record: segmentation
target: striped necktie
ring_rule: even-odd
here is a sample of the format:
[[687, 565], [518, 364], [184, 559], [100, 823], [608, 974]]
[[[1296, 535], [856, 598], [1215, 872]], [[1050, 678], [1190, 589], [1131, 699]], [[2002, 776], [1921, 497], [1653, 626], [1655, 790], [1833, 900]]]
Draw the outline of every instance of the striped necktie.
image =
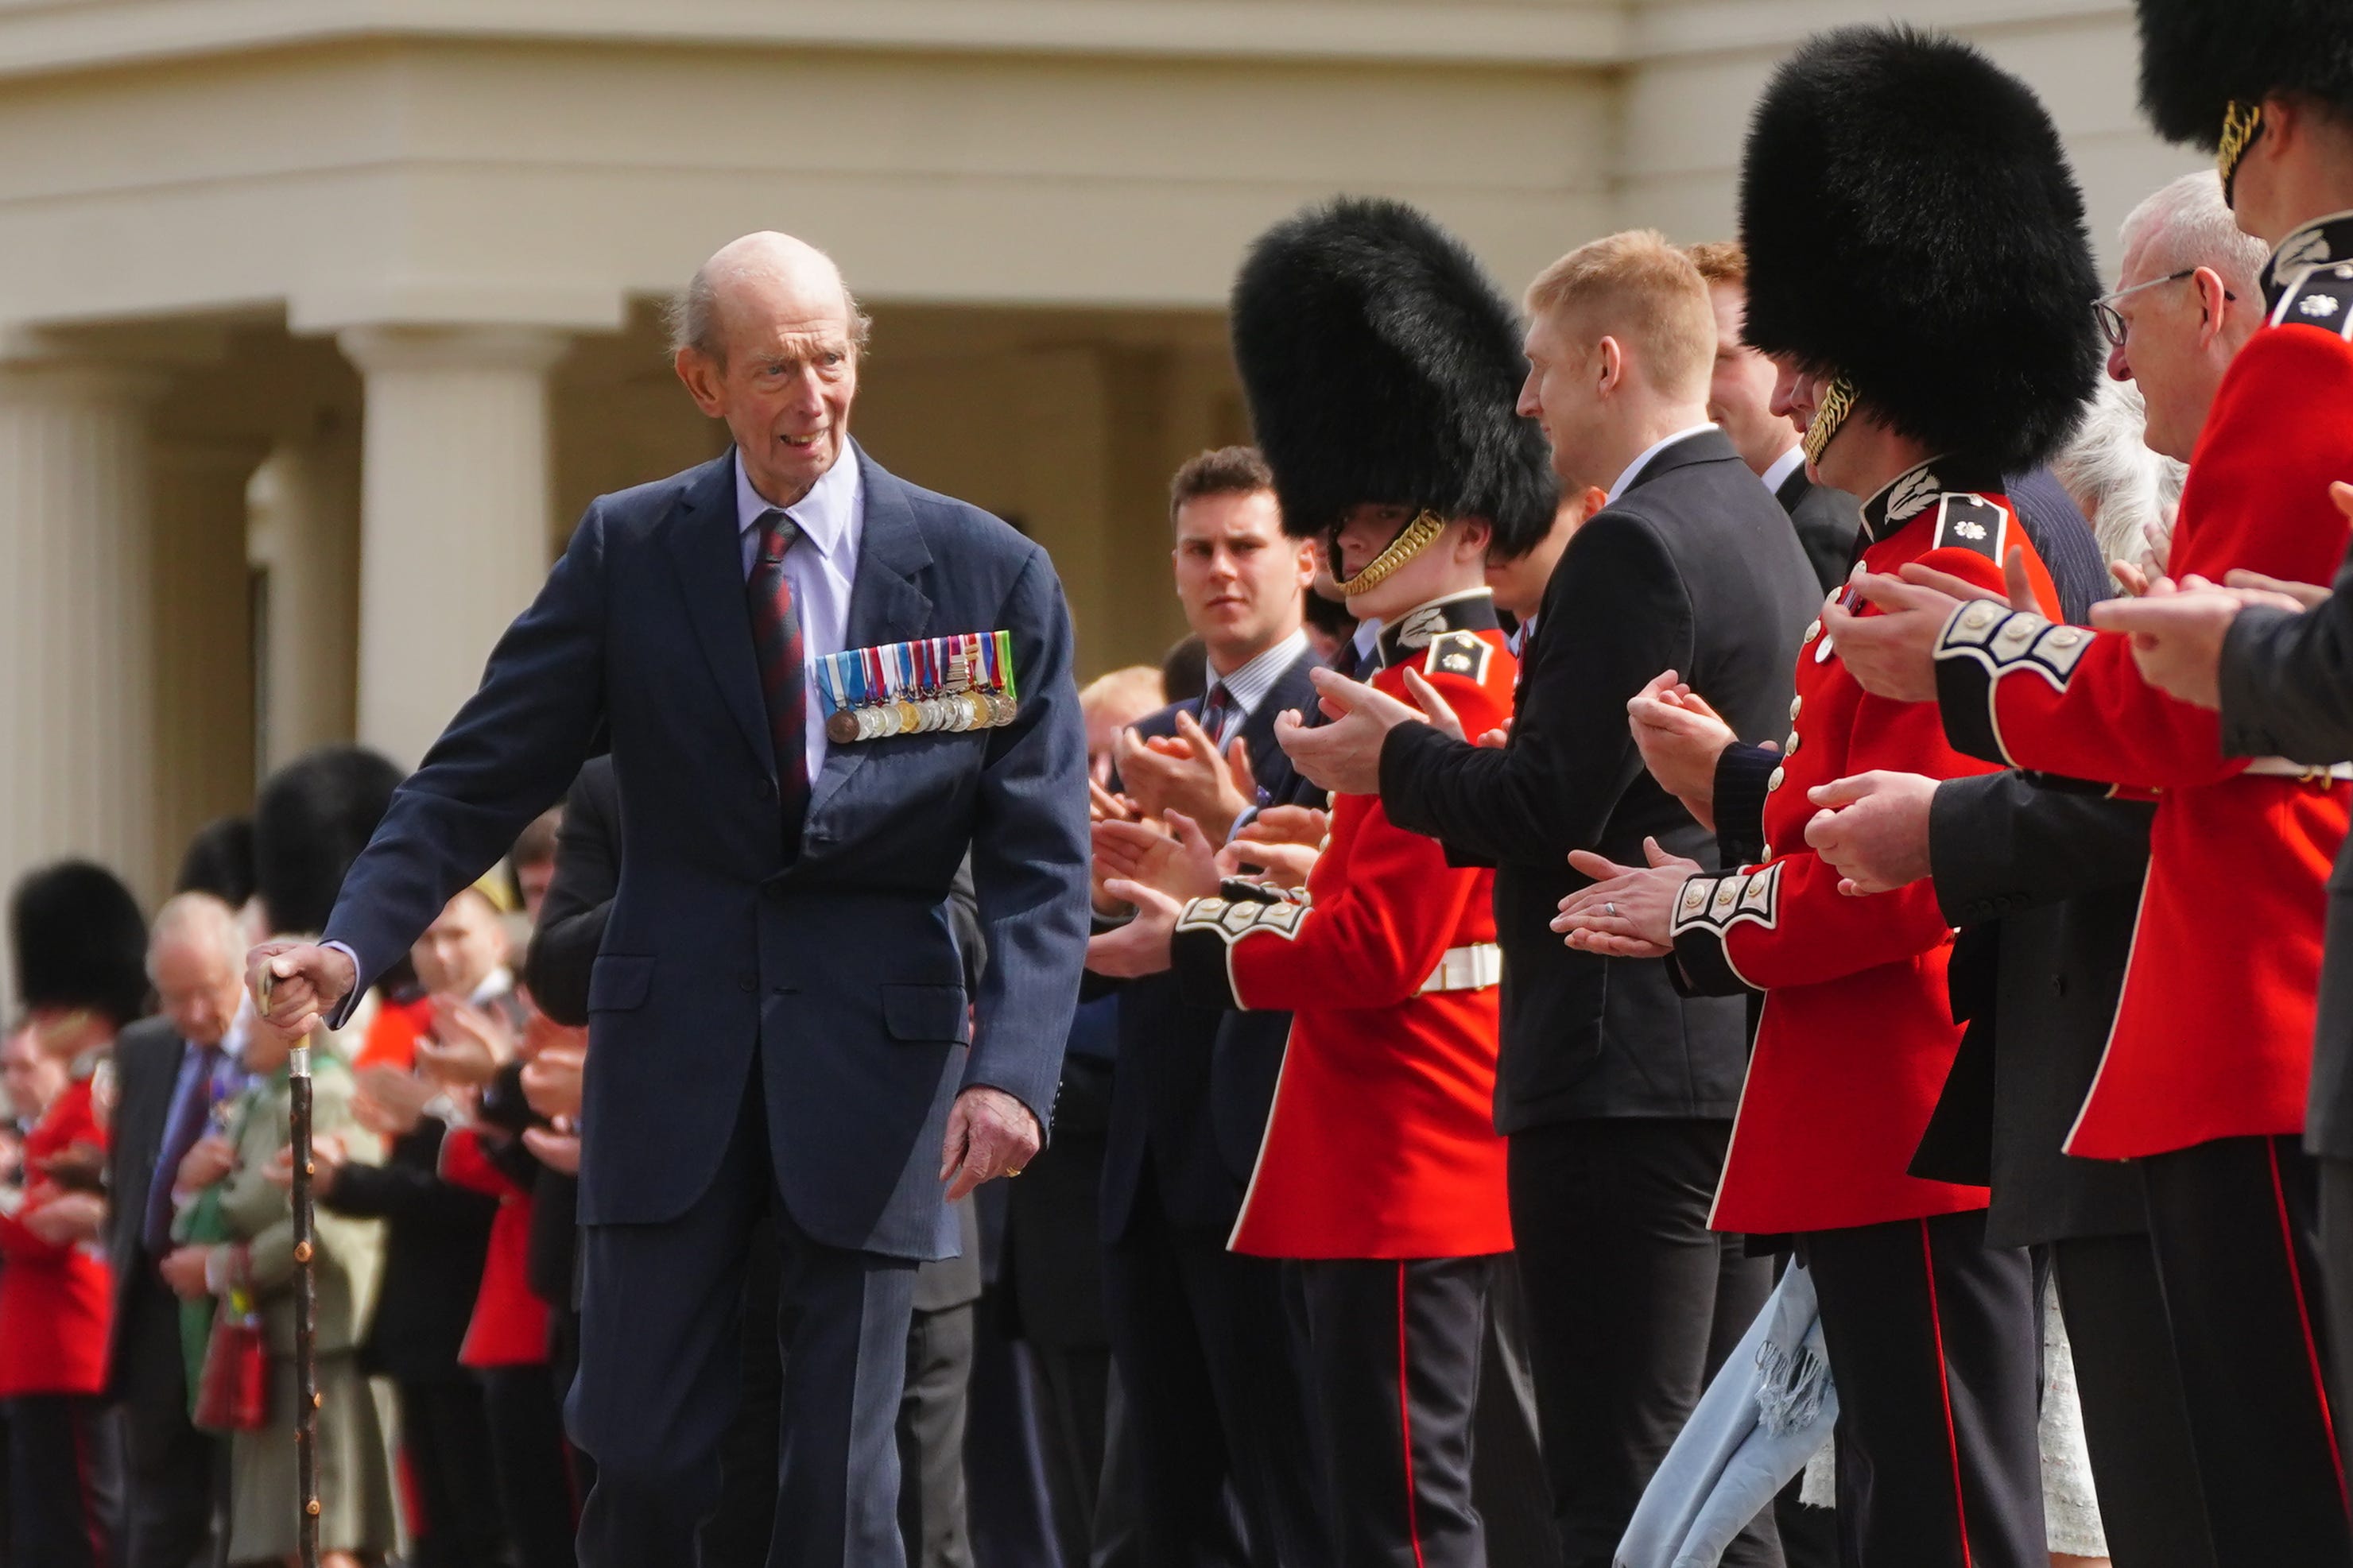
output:
[[800, 622], [783, 560], [799, 532], [797, 525], [784, 511], [771, 508], [758, 519], [758, 550], [746, 586], [749, 613], [773, 748], [783, 816], [789, 845], [797, 847], [809, 794], [805, 732], [804, 651]]

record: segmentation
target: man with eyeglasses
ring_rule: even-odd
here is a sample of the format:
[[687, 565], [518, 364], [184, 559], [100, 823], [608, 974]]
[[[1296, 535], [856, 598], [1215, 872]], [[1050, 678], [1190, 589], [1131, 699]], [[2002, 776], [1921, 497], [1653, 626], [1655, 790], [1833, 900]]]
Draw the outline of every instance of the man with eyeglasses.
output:
[[2138, 204], [2121, 226], [2124, 254], [2117, 289], [2098, 300], [2097, 313], [2109, 350], [2107, 367], [2112, 377], [2137, 383], [2147, 406], [2146, 443], [2156, 452], [2188, 462], [2227, 368], [2264, 319], [2258, 275], [2267, 252], [2263, 242], [2238, 229], [2212, 172], [2201, 171], [2175, 179]]

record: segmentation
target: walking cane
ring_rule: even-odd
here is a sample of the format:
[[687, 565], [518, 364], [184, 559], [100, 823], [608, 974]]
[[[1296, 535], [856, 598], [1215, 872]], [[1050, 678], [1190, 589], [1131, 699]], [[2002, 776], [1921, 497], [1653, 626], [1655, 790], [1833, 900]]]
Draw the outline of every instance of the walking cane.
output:
[[301, 1510], [298, 1522], [298, 1553], [301, 1568], [319, 1568], [322, 1508], [318, 1489], [318, 1422], [320, 1397], [317, 1385], [315, 1249], [311, 1050], [307, 1037], [290, 1052], [290, 1083], [293, 1180], [291, 1191], [295, 1276], [295, 1361], [298, 1394], [296, 1418], [297, 1475]]

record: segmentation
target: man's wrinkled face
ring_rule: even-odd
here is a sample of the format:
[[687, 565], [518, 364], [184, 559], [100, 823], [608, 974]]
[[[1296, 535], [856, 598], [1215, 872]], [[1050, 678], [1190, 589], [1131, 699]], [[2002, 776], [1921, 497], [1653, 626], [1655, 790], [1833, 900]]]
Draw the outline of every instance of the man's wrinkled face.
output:
[[2164, 281], [2171, 269], [2158, 270], [2168, 260], [2146, 243], [2137, 243], [2126, 254], [2113, 308], [2125, 325], [2124, 342], [2110, 347], [2106, 370], [2115, 379], [2133, 381], [2141, 391], [2147, 414], [2144, 440], [2152, 450], [2186, 462], [2189, 459], [2227, 364], [2227, 353], [2215, 353], [2208, 329], [2210, 289], [2220, 289], [2200, 276]]
[[718, 302], [717, 321], [725, 354], [716, 361], [694, 349], [681, 352], [679, 370], [703, 412], [724, 419], [755, 490], [776, 505], [792, 505], [828, 471], [845, 449], [858, 383], [859, 352], [848, 297], [838, 282], [818, 278], [753, 276], [732, 279]]
[[159, 996], [160, 1009], [185, 1040], [206, 1047], [219, 1044], [237, 1014], [245, 990], [238, 955], [224, 951], [219, 943], [198, 935], [162, 942], [150, 956], [150, 976]]
[[1738, 284], [1720, 283], [1709, 287], [1717, 329], [1717, 346], [1711, 374], [1707, 407], [1708, 418], [1724, 429], [1746, 465], [1760, 474], [1790, 448], [1786, 420], [1773, 412], [1773, 395], [1778, 374], [1770, 360], [1744, 343], [1741, 334], [1745, 311], [1745, 291]]
[[1174, 561], [1176, 589], [1188, 627], [1202, 638], [1215, 660], [1229, 668], [1271, 646], [1300, 623], [1302, 596], [1313, 574], [1313, 555], [1305, 545], [1282, 536], [1280, 510], [1271, 490], [1203, 495], [1187, 500], [1176, 510]]
[[470, 889], [456, 896], [414, 946], [411, 956], [421, 983], [429, 993], [470, 997], [508, 959], [508, 943], [504, 924], [486, 898]]

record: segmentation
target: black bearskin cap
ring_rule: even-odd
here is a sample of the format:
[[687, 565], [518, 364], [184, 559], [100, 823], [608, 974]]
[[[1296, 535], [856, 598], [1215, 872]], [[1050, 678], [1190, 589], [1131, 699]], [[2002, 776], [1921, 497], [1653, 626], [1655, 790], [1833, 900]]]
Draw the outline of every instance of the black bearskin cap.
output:
[[31, 872], [16, 885], [9, 903], [9, 928], [19, 1001], [24, 1006], [92, 1010], [111, 1017], [118, 1027], [143, 1016], [149, 984], [145, 972], [147, 925], [132, 895], [112, 873], [88, 861], [68, 860]]
[[255, 840], [253, 822], [248, 816], [220, 817], [204, 826], [192, 837], [183, 856], [174, 891], [213, 894], [234, 910], [242, 907], [255, 891]]
[[2103, 355], [2093, 308], [2100, 288], [2084, 228], [2083, 204], [2052, 123], [2033, 93], [1968, 45], [1898, 26], [1836, 29], [1807, 40], [1777, 71], [1753, 115], [1738, 195], [1748, 269], [1745, 339], [1764, 353], [1791, 356], [1815, 374], [1845, 375], [1869, 414], [1936, 452], [1971, 455], [2012, 472], [2039, 467], [2070, 435], [2097, 384]]
[[1306, 209], [1261, 236], [1247, 257], [1231, 292], [1231, 341], [1258, 446], [1273, 471], [1286, 533], [1310, 539], [1335, 529], [1351, 508], [1367, 502], [1430, 511], [1443, 520], [1488, 519], [1498, 556], [1522, 554], [1543, 540], [1554, 521], [1557, 492], [1539, 426], [1514, 413], [1525, 370], [1516, 316], [1465, 247], [1416, 209], [1389, 200], [1341, 198]]
[[375, 829], [404, 774], [381, 754], [363, 747], [345, 745], [320, 748], [283, 766], [265, 783], [258, 799], [254, 825], [255, 879], [272, 932], [317, 932], [323, 929], [345, 874]]
[[2139, 0], [2142, 103], [2155, 127], [2167, 140], [2217, 150], [2226, 105], [2234, 100], [2250, 109], [2273, 93], [2303, 93], [2316, 98], [2345, 115], [2353, 116], [2353, 6], [2341, 0]]

